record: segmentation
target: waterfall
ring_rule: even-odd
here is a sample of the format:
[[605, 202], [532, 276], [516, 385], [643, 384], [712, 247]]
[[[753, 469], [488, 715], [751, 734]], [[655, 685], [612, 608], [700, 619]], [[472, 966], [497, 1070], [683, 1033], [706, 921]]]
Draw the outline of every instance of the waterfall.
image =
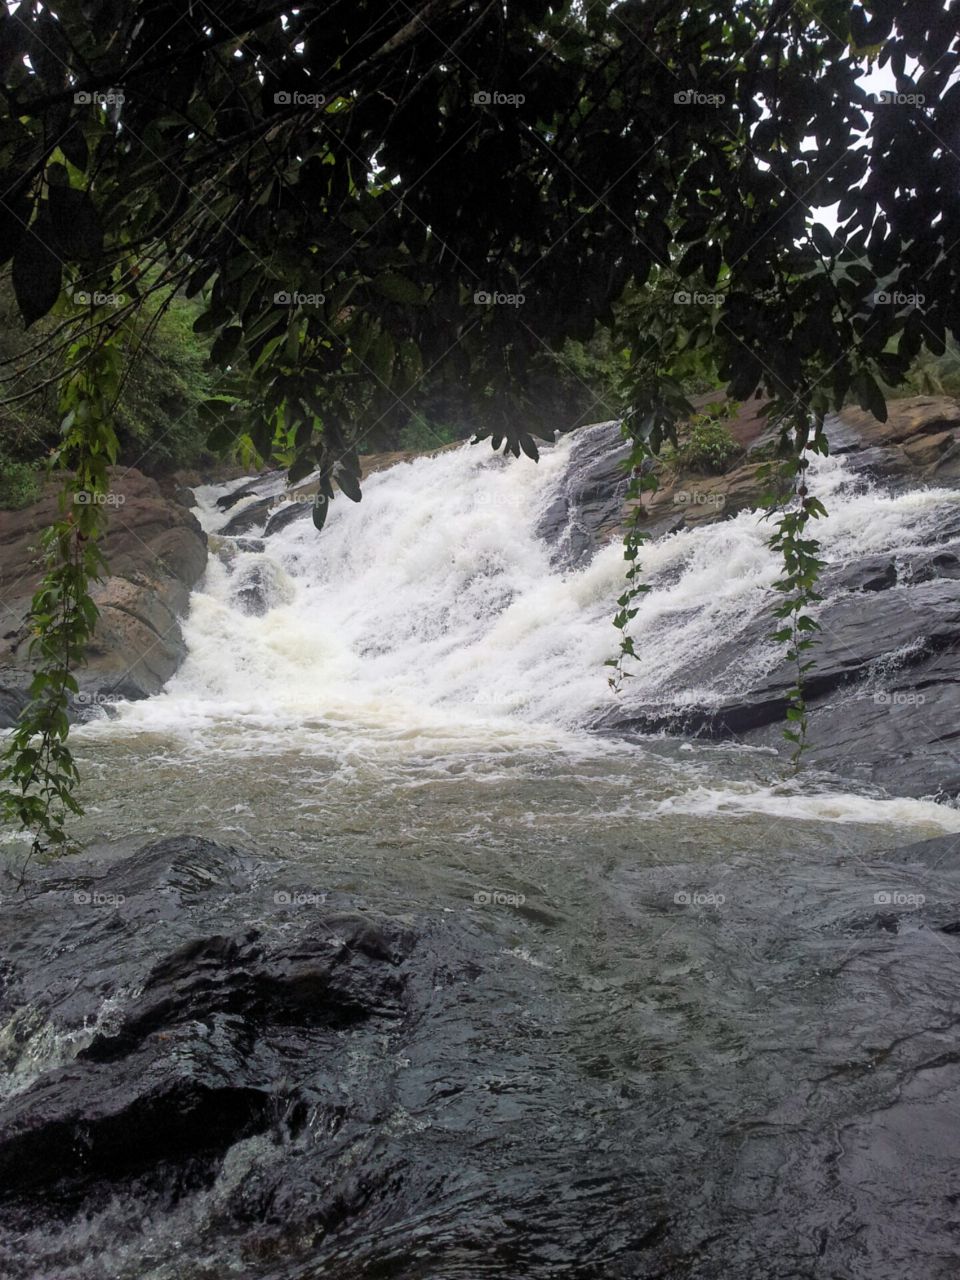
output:
[[[503, 458], [473, 445], [401, 463], [366, 478], [361, 504], [337, 496], [321, 535], [307, 518], [293, 519], [265, 540], [256, 526], [232, 546], [230, 558], [213, 555], [184, 627], [190, 655], [163, 695], [125, 708], [122, 719], [153, 727], [247, 716], [278, 727], [317, 719], [404, 733], [420, 730], [486, 736], [586, 729], [639, 703], [707, 703], [749, 686], [782, 657], [762, 624], [772, 606], [779, 562], [767, 545], [771, 526], [756, 512], [663, 537], [643, 549], [644, 572], [653, 589], [640, 600], [633, 631], [640, 660], [620, 697], [610, 690], [606, 663], [618, 646], [611, 620], [624, 579], [623, 551], [615, 537], [587, 555], [564, 555], [577, 504], [557, 523], [558, 497], [576, 490], [580, 469], [594, 459], [600, 427], [545, 448], [540, 464]], [[810, 480], [831, 511], [817, 531], [832, 567], [878, 551], [905, 554], [931, 537], [947, 511], [957, 512], [960, 494], [942, 488], [890, 494], [863, 481], [840, 457], [818, 461]], [[243, 507], [220, 511], [216, 500], [237, 485], [199, 489], [199, 515], [212, 532]], [[256, 491], [284, 501], [277, 479], [267, 479]], [[549, 512], [554, 523], [552, 536], [543, 536]]]

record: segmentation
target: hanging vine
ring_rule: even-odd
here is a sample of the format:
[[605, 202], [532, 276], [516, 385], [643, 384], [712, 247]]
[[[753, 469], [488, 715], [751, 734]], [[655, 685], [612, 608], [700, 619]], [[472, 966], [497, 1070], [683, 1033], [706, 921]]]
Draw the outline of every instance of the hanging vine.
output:
[[[794, 672], [794, 683], [788, 691], [783, 736], [792, 745], [791, 764], [797, 770], [806, 748], [809, 723], [805, 689], [807, 673], [816, 665], [810, 655], [820, 627], [814, 612], [822, 598], [816, 589], [823, 566], [818, 540], [810, 535], [810, 523], [828, 514], [822, 502], [810, 493], [806, 479], [812, 454], [828, 454], [822, 414], [814, 418], [812, 430], [807, 413], [794, 408], [791, 419], [781, 414], [780, 457], [776, 462], [758, 465], [757, 478], [769, 482], [770, 490], [763, 503], [775, 517], [775, 531], [767, 543], [782, 561], [782, 574], [772, 587], [781, 597], [772, 614], [782, 623], [770, 637], [785, 648], [784, 658]], [[607, 683], [619, 695], [631, 673], [627, 663], [640, 661], [629, 626], [638, 613], [638, 602], [651, 587], [644, 581], [640, 553], [652, 535], [641, 527], [646, 515], [642, 495], [657, 490], [658, 482], [653, 466], [664, 438], [676, 439], [676, 424], [682, 405], [675, 393], [671, 406], [656, 412], [650, 402], [641, 416], [626, 420], [622, 431], [634, 444], [626, 465], [631, 476], [624, 503], [629, 510], [623, 535], [626, 588], [618, 599], [613, 624], [619, 633], [618, 653], [605, 664], [614, 670]], [[770, 418], [775, 425], [779, 418], [775, 411]]]
[[795, 433], [795, 450], [775, 466], [766, 465], [761, 475], [776, 478], [776, 491], [767, 498], [772, 513], [776, 511], [775, 531], [769, 542], [769, 547], [783, 559], [783, 574], [773, 586], [781, 598], [773, 615], [784, 624], [773, 633], [772, 639], [786, 646], [785, 659], [793, 668], [794, 682], [787, 694], [786, 721], [783, 736], [793, 747], [791, 761], [795, 769], [799, 767], [806, 747], [809, 724], [805, 688], [807, 674], [815, 665], [809, 654], [815, 644], [820, 626], [813, 612], [822, 598], [817, 587], [823, 564], [818, 540], [809, 534], [810, 522], [828, 514], [822, 502], [808, 491], [807, 477], [811, 453], [827, 454], [828, 450], [821, 419], [817, 420], [812, 441], [806, 417], [797, 422]]
[[30, 632], [29, 651], [35, 667], [26, 704], [0, 758], [0, 804], [4, 820], [33, 835], [28, 859], [49, 849], [62, 850], [69, 844], [65, 824], [68, 815], [83, 812], [76, 795], [80, 775], [68, 743], [70, 698], [79, 691], [75, 674], [96, 627], [98, 612], [90, 587], [103, 576], [104, 562], [98, 542], [105, 528], [110, 466], [116, 458], [118, 444], [110, 416], [122, 374], [122, 357], [116, 346], [92, 334], [70, 347], [60, 400], [61, 442], [48, 462], [63, 480], [57, 519], [40, 536], [44, 574], [33, 598], [26, 624]]

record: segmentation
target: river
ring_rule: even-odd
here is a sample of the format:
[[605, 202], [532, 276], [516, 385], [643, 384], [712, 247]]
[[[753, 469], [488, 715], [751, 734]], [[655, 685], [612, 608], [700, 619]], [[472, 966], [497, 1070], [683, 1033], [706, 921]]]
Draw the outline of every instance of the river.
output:
[[[350, 1141], [321, 1126], [242, 1139], [198, 1187], [116, 1187], [79, 1217], [73, 1208], [38, 1223], [14, 1212], [0, 1242], [0, 1270], [14, 1278], [147, 1280], [468, 1277], [926, 1278], [955, 1275], [960, 1195], [954, 1156], [960, 1080], [956, 1071], [958, 874], [939, 857], [901, 857], [904, 845], [960, 831], [960, 810], [926, 800], [897, 798], [809, 770], [794, 778], [783, 751], [598, 733], [612, 709], [642, 698], [719, 699], [777, 663], [772, 643], [747, 646], [735, 668], [697, 688], [671, 683], [672, 674], [733, 640], [772, 602], [777, 566], [756, 513], [663, 539], [644, 553], [653, 585], [634, 624], [643, 663], [619, 695], [607, 685], [623, 553], [613, 544], [578, 564], [539, 534], [540, 518], [572, 464], [569, 438], [532, 466], [465, 447], [369, 476], [359, 506], [338, 498], [319, 537], [309, 519], [293, 521], [262, 544], [213, 556], [185, 624], [189, 658], [161, 695], [112, 707], [74, 733], [87, 808], [75, 831], [107, 868], [148, 841], [186, 833], [254, 854], [269, 869], [256, 896], [239, 893], [149, 924], [134, 950], [144, 958], [205, 929], [283, 931], [333, 904], [403, 919], [426, 940], [408, 963], [421, 1011], [409, 1026], [359, 1041], [339, 1066]], [[850, 483], [841, 460], [825, 460], [814, 477], [832, 512], [821, 533], [830, 560], [909, 546], [957, 497], [940, 489], [897, 495]], [[3, 1041], [14, 1096], [71, 1060], [123, 1000], [112, 987], [82, 1023], [49, 1015]], [[197, 515], [212, 534], [227, 520], [216, 501], [232, 486], [199, 489]], [[67, 904], [80, 928], [96, 907]], [[330, 1217], [333, 1189], [351, 1209]]]

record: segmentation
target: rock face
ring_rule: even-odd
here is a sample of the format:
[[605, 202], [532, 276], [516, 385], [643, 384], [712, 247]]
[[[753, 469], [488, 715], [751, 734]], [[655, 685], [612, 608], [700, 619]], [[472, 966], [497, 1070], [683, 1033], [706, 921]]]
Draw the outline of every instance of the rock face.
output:
[[941, 484], [960, 479], [960, 440], [956, 437], [960, 423], [960, 404], [948, 396], [919, 396], [889, 402], [887, 422], [881, 423], [860, 409], [846, 409], [839, 417], [839, 429], [832, 433], [832, 452], [861, 454], [864, 466], [880, 465], [887, 474], [893, 474], [904, 480], [929, 479]]
[[585, 428], [577, 434], [572, 447], [569, 466], [560, 489], [540, 519], [538, 535], [555, 547], [555, 558], [573, 565], [583, 562], [618, 530], [629, 478], [624, 465], [632, 449], [621, 437], [619, 422], [608, 422]]
[[[949, 485], [960, 480], [960, 405], [950, 397], [918, 396], [889, 402], [887, 423], [880, 423], [859, 409], [846, 409], [827, 424], [832, 453], [845, 456], [859, 473], [895, 488], [915, 487], [925, 482]], [[565, 487], [543, 516], [540, 534], [555, 544], [573, 565], [622, 530], [627, 479], [622, 465], [629, 452], [621, 437], [618, 423], [612, 422], [582, 429], [575, 443]], [[713, 476], [660, 468], [658, 490], [644, 496], [642, 526], [655, 536], [723, 520], [757, 507], [770, 484], [757, 473], [765, 454], [775, 441], [758, 412], [758, 401], [747, 402], [728, 426], [746, 452], [742, 463], [721, 475]]]
[[[84, 668], [76, 673], [81, 689], [75, 708], [79, 715], [118, 698], [141, 698], [158, 692], [180, 664], [186, 652], [178, 621], [187, 610], [190, 591], [204, 572], [207, 556], [206, 539], [196, 519], [181, 501], [163, 496], [157, 484], [135, 470], [113, 470], [113, 497], [108, 530], [103, 545], [109, 576], [92, 591], [101, 615]], [[40, 574], [37, 549], [39, 532], [57, 516], [57, 498], [53, 492], [23, 511], [0, 511], [0, 593], [4, 607], [0, 641], [0, 725], [11, 725], [22, 705], [31, 670], [25, 621]]]
[[[845, 456], [858, 472], [895, 488], [915, 487], [924, 482], [951, 484], [960, 479], [960, 446], [955, 435], [960, 424], [960, 404], [948, 397], [920, 397], [889, 402], [887, 423], [881, 423], [859, 409], [846, 409], [826, 424], [832, 454]], [[759, 460], [774, 441], [751, 402], [732, 422], [731, 431], [748, 448], [744, 462], [721, 476], [702, 476], [664, 471], [659, 490], [644, 498], [645, 524], [655, 534], [715, 522], [756, 507], [770, 484], [758, 476]], [[606, 517], [607, 528], [617, 524], [609, 511]]]
[[[866, 581], [857, 593], [840, 597], [823, 611], [813, 670], [807, 676], [806, 695], [810, 709], [808, 762], [844, 777], [881, 785], [897, 794], [953, 799], [960, 794], [960, 584], [955, 577], [898, 585], [879, 575]], [[640, 708], [616, 721], [616, 728], [650, 732], [676, 732], [772, 747], [783, 747], [782, 729], [794, 671], [782, 662], [750, 689], [710, 706]], [[736, 671], [746, 651], [761, 643], [770, 629], [769, 617], [760, 617], [746, 632], [689, 671], [678, 674], [678, 683], [700, 684]], [[852, 577], [863, 576], [855, 564]]]
[[[896, 793], [954, 799], [960, 792], [960, 512], [954, 512], [926, 534], [926, 546], [892, 556], [866, 556], [827, 570], [821, 586], [826, 602], [819, 616], [822, 629], [806, 686], [810, 715], [808, 760], [843, 777], [881, 785]], [[890, 403], [888, 422], [880, 423], [858, 410], [845, 411], [827, 427], [833, 452], [844, 455], [850, 470], [897, 492], [932, 484], [949, 488], [960, 486], [960, 406], [948, 397], [915, 397]], [[622, 731], [687, 733], [781, 749], [784, 716], [795, 673], [779, 662], [750, 688], [706, 706], [642, 705], [607, 718], [603, 725]], [[647, 529], [655, 535], [724, 519], [757, 504], [761, 493], [755, 463], [749, 462], [720, 477], [667, 476], [660, 489], [645, 501]], [[672, 676], [674, 688], [738, 688], [737, 675], [746, 653], [757, 652], [772, 629], [770, 616], [761, 615], [730, 642]], [[599, 522], [604, 529], [615, 528], [621, 492], [612, 488]], [[740, 432], [747, 447], [764, 445], [764, 436]], [[607, 456], [615, 457], [616, 441], [611, 432], [607, 440]]]
[[[55, 877], [6, 919], [5, 952], [18, 951], [25, 921], [51, 963], [7, 966], [0, 996], [0, 1021], [7, 1023], [25, 1003], [86, 1043], [66, 1066], [55, 1066], [5, 1103], [0, 1120], [0, 1204], [41, 1204], [55, 1212], [144, 1177], [163, 1178], [172, 1186], [198, 1185], [234, 1143], [279, 1126], [294, 1137], [324, 1089], [332, 1103], [354, 1029], [387, 1030], [404, 1014], [403, 961], [413, 946], [413, 933], [395, 922], [323, 904], [322, 895], [298, 908], [295, 890], [274, 893], [272, 931], [236, 922], [220, 928], [205, 916], [224, 894], [249, 903], [249, 916], [262, 919], [265, 907], [256, 897], [256, 879], [269, 874], [269, 867], [232, 849], [187, 837], [155, 843], [119, 864], [73, 880], [66, 892]], [[105, 994], [138, 991], [109, 1026], [96, 1020]], [[78, 969], [75, 946], [84, 954]]]

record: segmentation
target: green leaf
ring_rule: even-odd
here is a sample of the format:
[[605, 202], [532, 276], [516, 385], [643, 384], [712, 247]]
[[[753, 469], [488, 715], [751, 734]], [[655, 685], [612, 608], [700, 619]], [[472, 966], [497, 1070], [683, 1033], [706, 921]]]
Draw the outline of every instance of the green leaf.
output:
[[860, 370], [853, 378], [851, 386], [857, 396], [860, 407], [869, 412], [880, 422], [886, 422], [888, 416], [885, 399], [882, 391], [870, 373], [865, 370]]
[[391, 380], [395, 350], [393, 338], [388, 332], [381, 330], [375, 338], [367, 355], [367, 363], [375, 377], [381, 382], [388, 385]]
[[534, 441], [530, 435], [526, 433], [522, 433], [519, 437], [519, 441], [520, 447], [526, 455], [534, 461], [539, 461], [539, 452]]
[[98, 213], [88, 193], [72, 187], [58, 183], [50, 186], [48, 199], [51, 222], [57, 241], [65, 256], [74, 259], [95, 259], [102, 253], [104, 234]]
[[211, 360], [215, 363], [222, 366], [229, 364], [236, 351], [243, 334], [242, 328], [236, 324], [224, 329], [216, 339], [211, 349]]
[[812, 228], [812, 238], [815, 246], [824, 257], [833, 258], [836, 253], [836, 244], [833, 236], [823, 224], [815, 223]]
[[47, 213], [41, 212], [21, 238], [14, 255], [11, 274], [15, 296], [26, 326], [28, 327], [49, 312], [59, 298], [62, 280], [62, 267], [60, 259], [52, 247], [54, 236]]
[[423, 293], [419, 286], [404, 276], [391, 272], [387, 272], [375, 278], [372, 282], [374, 288], [383, 296], [390, 301], [405, 305], [422, 305], [425, 300]]
[[199, 419], [206, 424], [219, 423], [227, 419], [235, 408], [233, 402], [222, 398], [212, 398], [201, 402], [197, 407]]
[[360, 502], [362, 496], [360, 484], [358, 478], [342, 467], [337, 473], [335, 478], [338, 485], [342, 492], [353, 502]]

